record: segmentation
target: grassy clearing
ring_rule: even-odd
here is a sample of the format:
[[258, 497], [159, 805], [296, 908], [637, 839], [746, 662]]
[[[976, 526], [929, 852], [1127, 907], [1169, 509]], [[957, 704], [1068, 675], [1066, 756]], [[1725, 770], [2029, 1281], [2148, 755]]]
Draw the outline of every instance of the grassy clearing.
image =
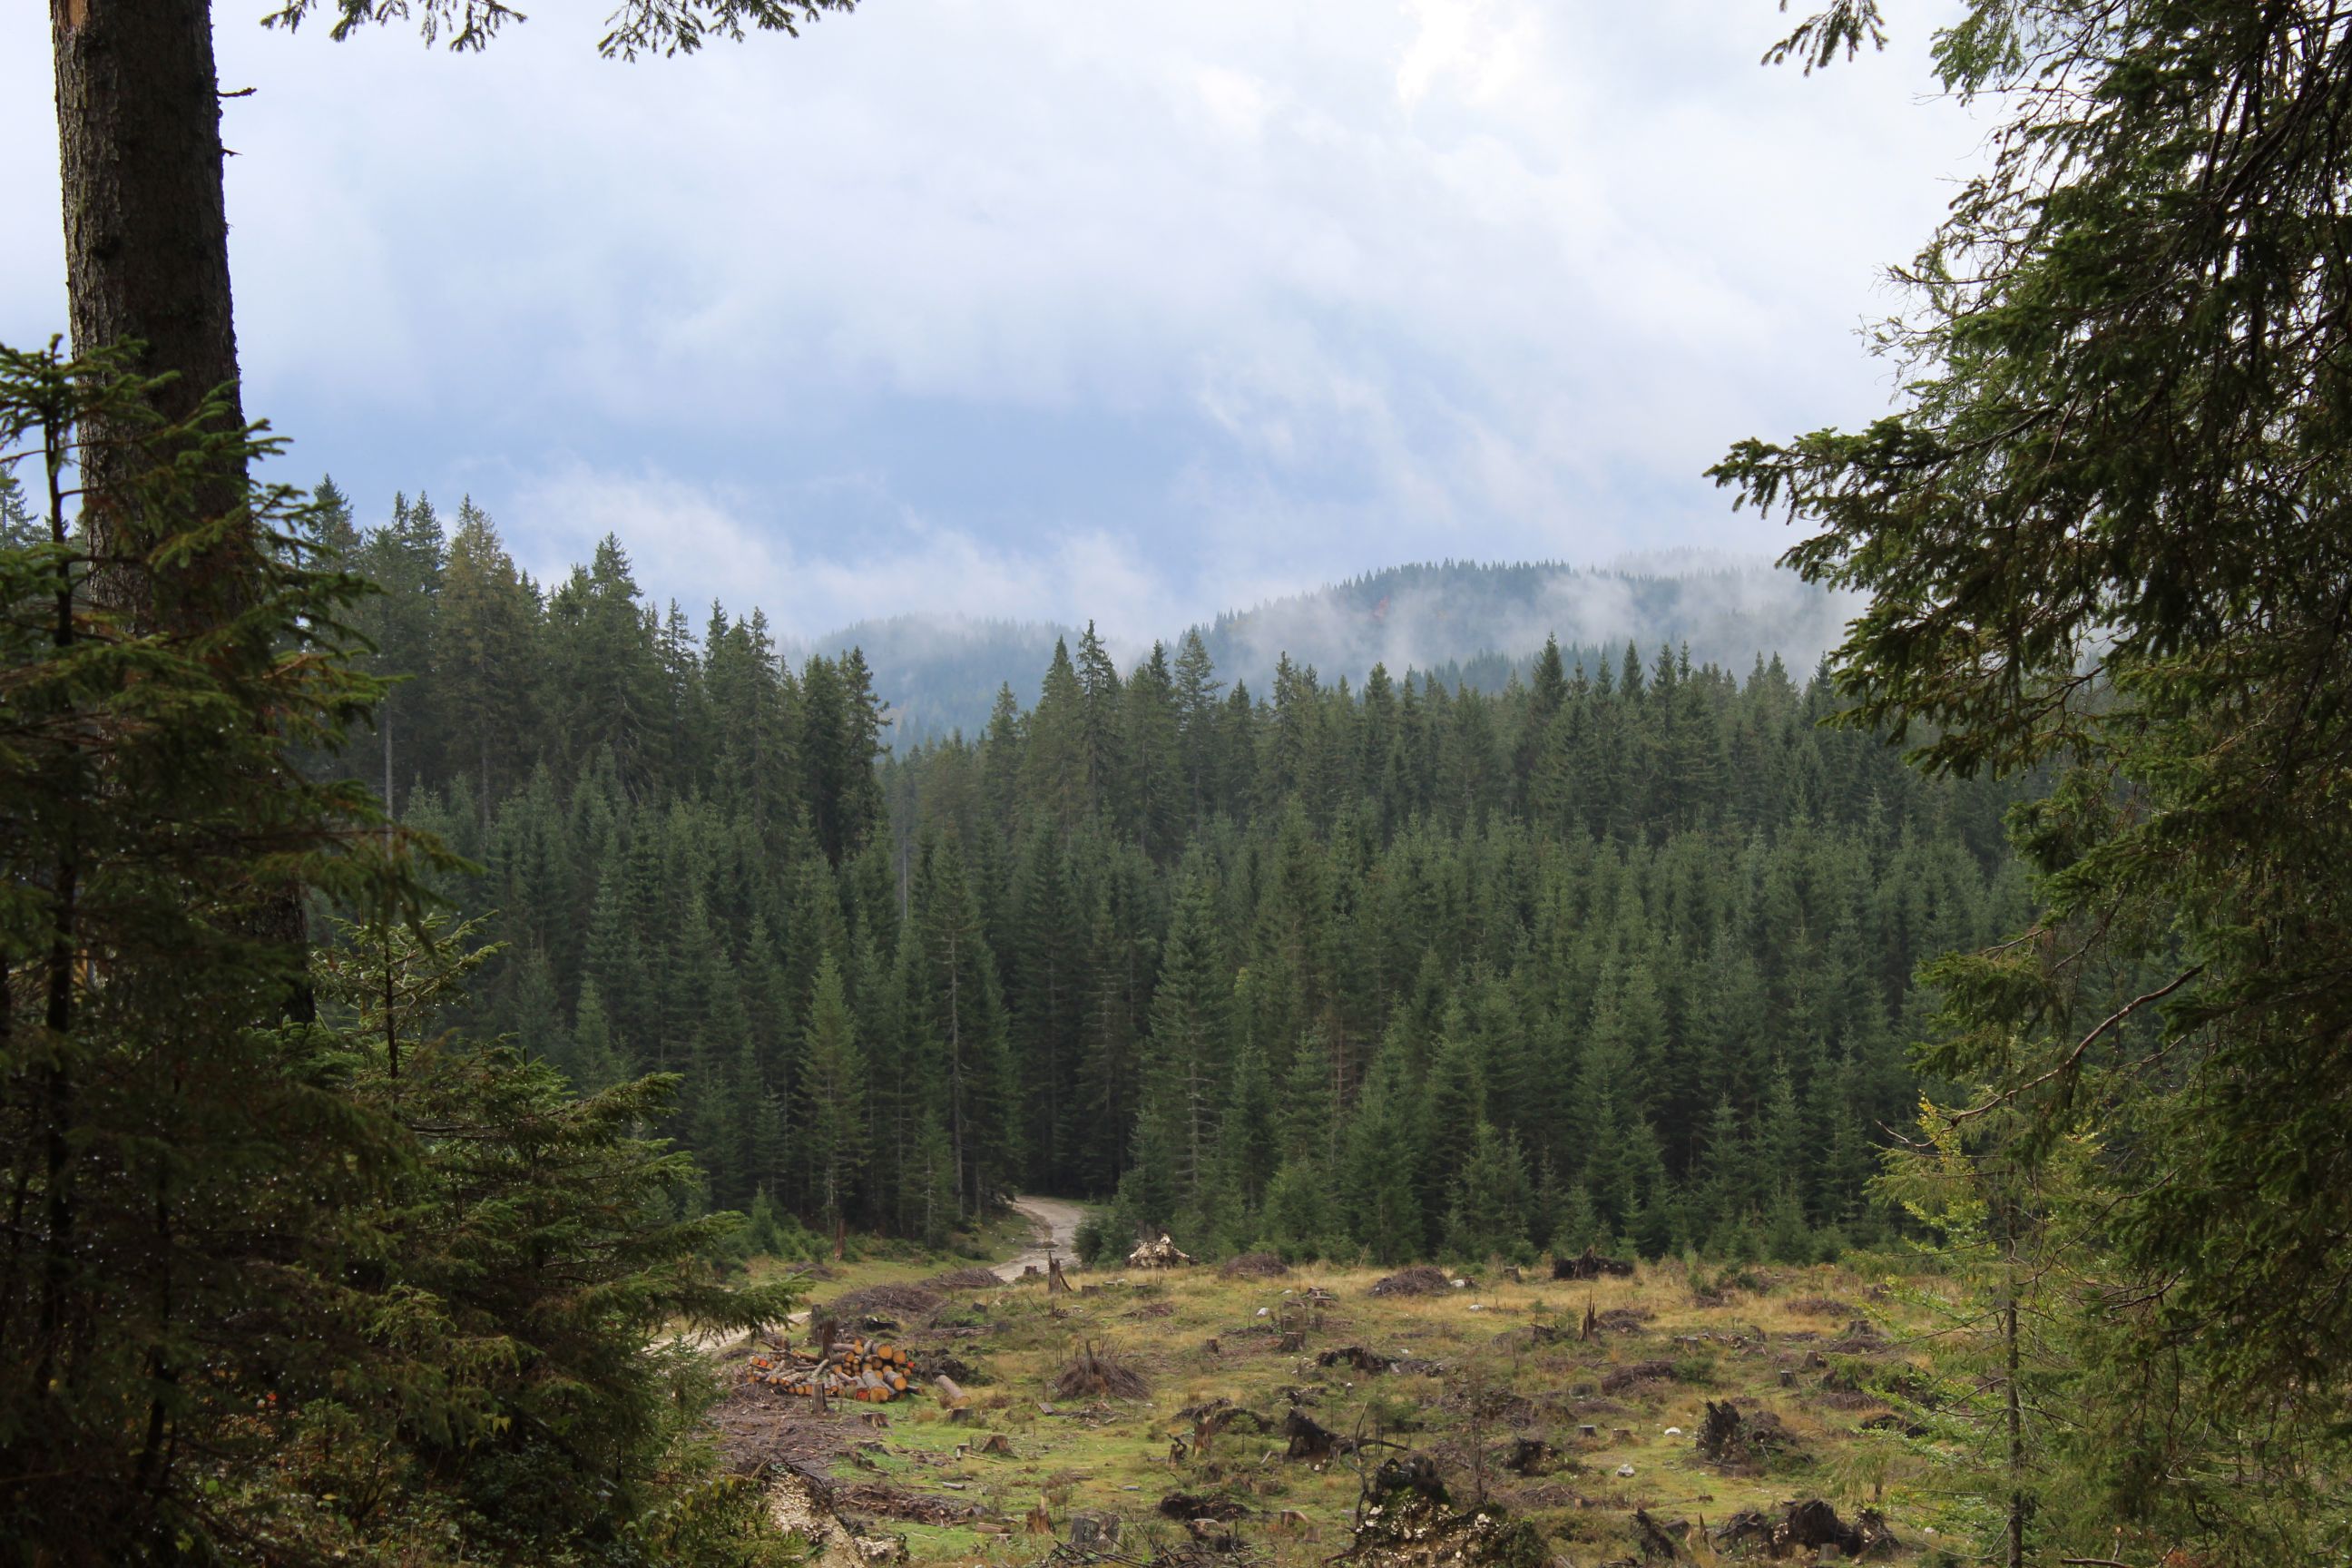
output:
[[[1852, 1387], [1926, 1360], [1904, 1340], [1925, 1324], [1860, 1275], [1835, 1267], [1758, 1271], [1762, 1289], [1697, 1297], [1678, 1263], [1584, 1284], [1486, 1274], [1474, 1286], [1429, 1296], [1370, 1296], [1381, 1270], [1307, 1268], [1276, 1278], [1227, 1278], [1212, 1267], [1148, 1274], [1077, 1274], [1081, 1293], [1049, 1300], [1040, 1281], [959, 1295], [947, 1311], [985, 1329], [955, 1342], [955, 1353], [975, 1368], [961, 1420], [925, 1399], [887, 1407], [887, 1424], [835, 1460], [835, 1473], [978, 1506], [978, 1518], [949, 1528], [878, 1520], [879, 1529], [904, 1534], [916, 1562], [1034, 1563], [1050, 1542], [1021, 1532], [1041, 1500], [1062, 1538], [1074, 1510], [1118, 1514], [1130, 1542], [1182, 1532], [1155, 1511], [1168, 1493], [1216, 1494], [1244, 1505], [1243, 1538], [1276, 1564], [1319, 1561], [1344, 1543], [1360, 1483], [1349, 1458], [1318, 1467], [1287, 1459], [1277, 1426], [1294, 1405], [1340, 1437], [1366, 1436], [1433, 1456], [1458, 1503], [1484, 1494], [1539, 1524], [1568, 1563], [1594, 1563], [1634, 1551], [1632, 1512], [1718, 1524], [1739, 1510], [1823, 1496], [1844, 1512], [1880, 1508], [1915, 1561], [1950, 1534], [1932, 1453], [1918, 1441], [1862, 1426], [1885, 1408]], [[1736, 1399], [1778, 1415], [1798, 1448], [1738, 1474], [1704, 1460], [1694, 1445], [1709, 1400]], [[1140, 1400], [1057, 1399], [1052, 1385], [1088, 1342], [1150, 1380], [1150, 1396]], [[939, 1262], [874, 1258], [820, 1286], [819, 1299], [864, 1284], [936, 1272]], [[1256, 1415], [1212, 1434], [1203, 1455], [1197, 1420], [1179, 1413], [1221, 1400]], [[1319, 1352], [1352, 1345], [1401, 1363], [1382, 1373], [1318, 1363]], [[1517, 1438], [1548, 1443], [1556, 1458], [1524, 1476], [1503, 1467]], [[1863, 1318], [1893, 1342], [1847, 1354], [1831, 1350]], [[1576, 1336], [1587, 1309], [1617, 1326], [1583, 1343]], [[1319, 1314], [1304, 1304], [1310, 1286], [1335, 1298]], [[1001, 1433], [1011, 1454], [982, 1455], [979, 1445]], [[1302, 1335], [1298, 1350], [1280, 1348], [1286, 1325]]]

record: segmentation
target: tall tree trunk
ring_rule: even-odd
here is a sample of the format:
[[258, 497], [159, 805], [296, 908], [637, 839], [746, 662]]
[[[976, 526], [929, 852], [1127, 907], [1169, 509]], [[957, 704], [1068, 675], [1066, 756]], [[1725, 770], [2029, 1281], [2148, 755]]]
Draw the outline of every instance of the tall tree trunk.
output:
[[2021, 1359], [2020, 1342], [2016, 1267], [2013, 1256], [2010, 1262], [2003, 1310], [2005, 1350], [2005, 1406], [2008, 1472], [2011, 1487], [2006, 1521], [2006, 1568], [2024, 1568], [2028, 1500], [2024, 1487], [2025, 1455], [2021, 1390]]
[[[227, 244], [220, 103], [208, 0], [50, 0], [71, 337], [77, 355], [137, 342], [141, 373], [174, 377], [153, 393], [154, 410], [168, 421], [186, 421], [208, 394], [226, 388], [225, 423], [242, 426]], [[125, 487], [143, 456], [103, 426], [84, 429], [79, 449], [86, 540], [100, 564], [90, 590], [155, 629], [187, 632], [215, 625], [250, 604], [258, 542], [249, 531], [188, 569], [163, 603], [140, 602], [103, 562], [144, 542]], [[288, 889], [255, 911], [253, 934], [299, 949], [308, 941], [300, 892]], [[244, 504], [247, 477], [241, 465], [221, 470], [194, 496], [204, 516], [225, 516]], [[299, 966], [286, 1012], [305, 1020], [315, 1011]]]
[[[230, 386], [230, 414], [241, 417], [234, 388], [237, 369], [227, 250], [219, 101], [208, 0], [50, 0], [70, 326], [78, 354], [131, 342], [142, 342], [139, 369], [178, 378], [156, 395], [157, 412], [182, 420], [215, 388]], [[103, 509], [131, 457], [101, 441], [84, 457], [84, 480], [95, 495], [94, 539], [108, 545], [126, 521]], [[219, 503], [234, 507], [242, 498], [242, 474], [229, 474], [215, 486]]]

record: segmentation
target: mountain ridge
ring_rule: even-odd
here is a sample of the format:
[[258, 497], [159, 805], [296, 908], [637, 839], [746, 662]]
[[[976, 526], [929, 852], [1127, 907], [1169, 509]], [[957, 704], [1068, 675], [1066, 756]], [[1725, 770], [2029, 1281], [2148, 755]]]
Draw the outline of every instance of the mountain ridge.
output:
[[[1360, 683], [1375, 664], [1480, 688], [1499, 688], [1553, 637], [1571, 662], [1616, 657], [1629, 642], [1645, 656], [1660, 645], [1688, 650], [1693, 662], [1740, 669], [1760, 657], [1808, 670], [1838, 642], [1861, 600], [1818, 587], [1776, 564], [1677, 552], [1596, 568], [1553, 561], [1496, 563], [1454, 560], [1402, 563], [1231, 611], [1160, 638], [1172, 649], [1190, 630], [1199, 632], [1223, 681], [1264, 691], [1280, 658], [1314, 669], [1326, 680]], [[1075, 645], [1084, 630], [1056, 622], [908, 615], [856, 622], [820, 637], [789, 640], [798, 653], [861, 649], [902, 742], [981, 730], [1000, 689], [1009, 685], [1022, 708], [1031, 707], [1057, 639]], [[1130, 667], [1153, 637], [1125, 636], [1123, 627], [1100, 632]]]

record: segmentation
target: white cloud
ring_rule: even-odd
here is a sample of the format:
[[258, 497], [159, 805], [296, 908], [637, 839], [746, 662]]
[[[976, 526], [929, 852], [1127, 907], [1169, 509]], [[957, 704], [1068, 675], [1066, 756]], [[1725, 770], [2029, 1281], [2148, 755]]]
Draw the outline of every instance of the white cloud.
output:
[[1476, 104], [1489, 103], [1511, 90], [1541, 50], [1541, 24], [1532, 8], [1524, 5], [1504, 6], [1488, 0], [1406, 0], [1403, 9], [1414, 20], [1418, 31], [1402, 52], [1395, 70], [1396, 98], [1409, 110], [1427, 100], [1441, 80], [1456, 82], [1465, 100]]
[[[493, 517], [520, 563], [546, 584], [559, 584], [607, 531], [621, 537], [639, 585], [656, 605], [676, 598], [697, 624], [714, 596], [734, 616], [760, 608], [786, 635], [811, 638], [856, 621], [891, 617], [913, 604], [939, 616], [973, 620], [1069, 621], [1073, 605], [1101, 621], [1106, 637], [1129, 658], [1142, 651], [1171, 609], [1165, 579], [1124, 539], [1105, 530], [1077, 531], [1054, 536], [1036, 547], [1010, 549], [967, 530], [924, 518], [870, 485], [866, 500], [898, 514], [887, 551], [870, 552], [807, 526], [805, 518], [776, 515], [753, 498], [656, 468], [606, 471], [575, 459], [517, 485], [512, 508]], [[1219, 605], [1185, 605], [1182, 619], [1200, 618]]]
[[[837, 593], [867, 611], [957, 606], [1064, 618], [1316, 581], [1411, 557], [1607, 554], [1644, 544], [1779, 542], [1726, 510], [1698, 474], [1736, 437], [1868, 418], [1885, 389], [1848, 330], [1885, 303], [1873, 279], [1927, 233], [1979, 134], [1960, 110], [1919, 104], [1927, 33], [1953, 0], [1906, 16], [1897, 50], [1807, 79], [1754, 63], [1780, 20], [1769, 0], [1654, 0], [1641, 6], [1547, 8], [1527, 0], [1209, 0], [1162, 9], [1014, 0], [878, 0], [806, 33], [625, 68], [592, 58], [593, 16], [551, 7], [475, 58], [427, 53], [397, 29], [347, 43], [264, 33], [224, 5], [218, 36], [226, 85], [259, 89], [228, 106], [233, 248], [251, 403], [362, 493], [466, 488], [569, 559], [607, 525], [694, 599], [772, 576], [775, 613]], [[56, 195], [44, 156], [0, 165], [0, 197], [21, 219], [0, 259], [0, 337], [33, 342], [63, 321]], [[0, 8], [0, 133], [19, 150], [52, 146], [45, 16], [26, 5]]]

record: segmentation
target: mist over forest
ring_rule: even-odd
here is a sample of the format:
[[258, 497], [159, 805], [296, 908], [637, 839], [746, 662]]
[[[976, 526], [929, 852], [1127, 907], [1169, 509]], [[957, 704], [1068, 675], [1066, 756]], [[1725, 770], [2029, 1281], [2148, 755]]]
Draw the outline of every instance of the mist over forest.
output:
[[[1560, 563], [1492, 564], [1461, 562], [1398, 566], [1220, 615], [1197, 628], [1221, 672], [1264, 691], [1285, 657], [1326, 680], [1360, 686], [1376, 664], [1396, 676], [1425, 673], [1490, 693], [1528, 670], [1548, 639], [1557, 641], [1572, 665], [1619, 659], [1629, 641], [1649, 655], [1661, 645], [1688, 650], [1695, 661], [1741, 669], [1760, 657], [1808, 672], [1840, 641], [1858, 601], [1761, 562], [1738, 563], [1688, 552], [1618, 567], [1578, 568]], [[784, 648], [802, 655], [859, 648], [891, 713], [893, 736], [910, 741], [981, 729], [1003, 686], [1025, 707], [1035, 701], [1035, 680], [1057, 640], [1075, 645], [1084, 627], [909, 615], [853, 625], [812, 639], [780, 638]], [[1096, 630], [1122, 657], [1132, 658], [1160, 640], [1173, 646], [1186, 628], [1102, 624]]]

